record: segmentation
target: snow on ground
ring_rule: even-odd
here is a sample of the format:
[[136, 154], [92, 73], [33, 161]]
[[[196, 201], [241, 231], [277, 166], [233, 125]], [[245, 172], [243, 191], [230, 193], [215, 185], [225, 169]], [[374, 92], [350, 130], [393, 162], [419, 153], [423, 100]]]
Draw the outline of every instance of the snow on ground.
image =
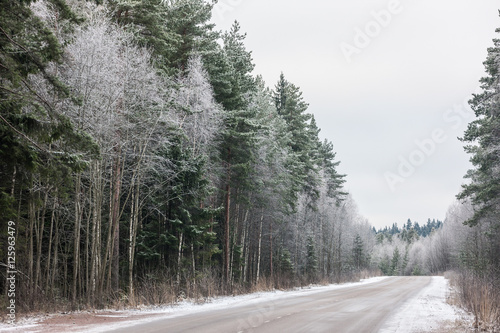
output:
[[[335, 284], [324, 286], [310, 286], [288, 291], [282, 291], [278, 290], [267, 292], [259, 292], [245, 295], [231, 296], [227, 296], [210, 299], [207, 303], [200, 304], [190, 301], [184, 301], [172, 306], [156, 307], [149, 307], [138, 310], [133, 310], [117, 311], [112, 314], [107, 311], [101, 315], [97, 314], [96, 317], [102, 317], [122, 319], [126, 317], [131, 319], [125, 321], [121, 320], [113, 323], [101, 323], [78, 328], [70, 326], [56, 325], [60, 328], [59, 332], [80, 332], [97, 333], [128, 326], [141, 323], [149, 322], [153, 320], [176, 317], [195, 312], [207, 311], [227, 308], [241, 304], [250, 304], [257, 303], [268, 300], [273, 300], [334, 290], [342, 289], [357, 285], [361, 285], [379, 282], [388, 277], [373, 277], [375, 278], [364, 279], [359, 282], [339, 284]], [[0, 324], [0, 333], [15, 332], [32, 332], [45, 331], [37, 323], [37, 318], [31, 318], [27, 319], [21, 319], [16, 325]], [[39, 318], [40, 322], [48, 317], [47, 316]], [[51, 330], [51, 332], [56, 332], [59, 330]]]
[[154, 312], [161, 311], [159, 312], [168, 313], [170, 317], [172, 314], [177, 315], [202, 311], [215, 310], [232, 306], [238, 305], [242, 303], [247, 304], [253, 304], [268, 300], [274, 300], [322, 292], [326, 291], [342, 289], [354, 286], [380, 282], [388, 277], [372, 277], [374, 278], [364, 279], [359, 282], [355, 282], [339, 284], [334, 284], [323, 286], [309, 286], [291, 290], [277, 290], [266, 292], [259, 292], [250, 294], [234, 296], [226, 296], [213, 299], [208, 303], [201, 304], [185, 301], [171, 307], [149, 310]]
[[[34, 318], [21, 319], [16, 325], [0, 324], [0, 333], [15, 332], [47, 332], [47, 328], [51, 332], [79, 332], [98, 333], [159, 319], [171, 318], [193, 313], [227, 308], [241, 304], [251, 304], [269, 300], [273, 300], [346, 288], [353, 286], [378, 282], [388, 277], [375, 277], [358, 282], [324, 286], [313, 286], [287, 291], [260, 292], [251, 294], [235, 296], [228, 296], [211, 299], [202, 305], [191, 301], [184, 301], [172, 306], [154, 307], [121, 311], [104, 311], [91, 314], [87, 312], [76, 312], [65, 316], [53, 315]], [[443, 323], [453, 323], [462, 316], [458, 309], [446, 303], [446, 297], [450, 289], [448, 282], [444, 277], [432, 277], [431, 282], [414, 297], [402, 304], [388, 320], [378, 333], [403, 333], [442, 332]], [[72, 320], [72, 316], [77, 317], [85, 317], [76, 323]], [[46, 322], [53, 320], [53, 325]]]
[[[373, 278], [365, 279], [358, 282], [339, 284], [335, 284], [324, 286], [310, 286], [297, 289], [284, 291], [278, 290], [267, 292], [259, 292], [250, 294], [234, 296], [226, 296], [213, 299], [210, 302], [202, 304], [197, 304], [189, 301], [185, 301], [173, 306], [153, 309], [147, 309], [153, 313], [162, 313], [166, 316], [156, 317], [155, 319], [171, 318], [193, 313], [227, 308], [241, 304], [252, 304], [262, 302], [268, 300], [273, 300], [322, 292], [332, 290], [336, 290], [350, 287], [356, 285], [360, 285], [373, 283], [381, 281], [388, 277], [375, 277]], [[98, 326], [86, 329], [85, 332], [92, 333], [98, 333], [130, 325], [130, 322], [119, 322], [109, 326], [104, 327]], [[152, 321], [146, 318], [139, 320], [134, 320], [134, 324]]]
[[428, 286], [420, 291], [417, 295], [403, 304], [398, 311], [393, 314], [378, 333], [405, 333], [428, 332], [442, 332], [445, 326], [453, 325], [463, 314], [459, 309], [450, 305], [446, 302], [446, 298], [450, 290], [449, 281], [441, 276], [434, 276]]

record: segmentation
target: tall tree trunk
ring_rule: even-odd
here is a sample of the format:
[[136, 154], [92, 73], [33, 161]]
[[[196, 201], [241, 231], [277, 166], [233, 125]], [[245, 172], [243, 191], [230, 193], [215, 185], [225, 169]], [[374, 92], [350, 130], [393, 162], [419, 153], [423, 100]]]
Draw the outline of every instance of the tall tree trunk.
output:
[[119, 221], [120, 205], [121, 176], [121, 166], [120, 149], [119, 146], [116, 150], [117, 155], [115, 159], [114, 166], [113, 195], [112, 214], [113, 236], [113, 244], [112, 267], [112, 290], [117, 291], [119, 287], [119, 239], [120, 225]]
[[[100, 289], [104, 292], [104, 291], [109, 292], [111, 285], [111, 276], [113, 249], [114, 248], [113, 243], [113, 225], [112, 221], [113, 207], [113, 187], [112, 182], [109, 186], [109, 218], [107, 238], [106, 245], [106, 250], [105, 250], [101, 273], [102, 275], [100, 283], [101, 285]], [[114, 169], [112, 166], [111, 170], [112, 174], [110, 179], [114, 179]], [[106, 285], [104, 288], [104, 283]]]
[[269, 233], [270, 247], [270, 277], [272, 285], [273, 287], [274, 285], [273, 266], [273, 240], [272, 233], [273, 235], [272, 223], [272, 219], [270, 219], [270, 223], [269, 227], [270, 231]]
[[[233, 233], [230, 238], [229, 240], [231, 245], [229, 251], [230, 251], [229, 256], [230, 257], [229, 262], [229, 274], [231, 281], [231, 286], [233, 281], [232, 281], [234, 277], [233, 270], [235, 261], [234, 259], [234, 255], [235, 251], [234, 250], [237, 245], [237, 243], [241, 244], [241, 239], [240, 241], [237, 237], [239, 233], [241, 236], [240, 227], [240, 204], [235, 204], [234, 220], [233, 229]], [[238, 198], [236, 190], [235, 196], [236, 200]]]
[[[90, 293], [91, 286], [90, 285], [90, 258], [91, 254], [90, 247], [91, 219], [91, 215], [89, 212], [87, 215], [87, 219], [85, 229], [86, 236], [85, 239], [85, 251], [84, 255], [85, 261], [85, 291], [87, 298], [87, 305], [90, 305], [89, 297]], [[93, 195], [90, 191], [89, 196]]]
[[195, 258], [194, 245], [192, 241], [190, 247], [191, 252], [192, 268], [193, 283], [195, 295], [196, 295], [196, 286], [197, 288], [196, 281], [196, 265]]
[[91, 240], [90, 279], [89, 303], [94, 307], [96, 301], [103, 292], [104, 274], [104, 269], [100, 269], [105, 265], [102, 265], [101, 256], [101, 229], [102, 221], [101, 210], [103, 202], [103, 187], [102, 178], [101, 161], [95, 161], [92, 166], [91, 171], [91, 178], [92, 198], [90, 206], [92, 210], [92, 223]]
[[74, 308], [77, 299], [78, 289], [77, 291], [78, 283], [78, 279], [80, 264], [80, 238], [81, 216], [82, 218], [81, 209], [82, 211], [81, 202], [81, 174], [78, 174], [76, 179], [75, 190], [75, 212], [74, 235], [74, 241], [73, 274], [73, 281], [72, 300], [72, 304]]
[[224, 269], [225, 283], [227, 287], [230, 282], [230, 261], [229, 250], [230, 226], [230, 193], [231, 189], [230, 184], [230, 165], [228, 165], [227, 176], [225, 204], [225, 223], [224, 228], [225, 226], [224, 233]]
[[249, 209], [246, 209], [243, 220], [242, 227], [242, 234], [240, 240], [241, 247], [241, 251], [239, 260], [240, 264], [240, 279], [246, 283], [246, 270], [248, 262], [248, 254], [249, 246], [248, 248], [249, 239], [248, 235], [249, 231], [248, 218], [249, 213]]
[[35, 275], [34, 282], [35, 286], [41, 289], [42, 284], [41, 282], [42, 278], [41, 267], [42, 245], [43, 241], [43, 234], [45, 222], [45, 217], [47, 208], [48, 198], [49, 189], [47, 188], [44, 195], [43, 204], [43, 208], [41, 214], [37, 220], [36, 234], [37, 246], [35, 270]]
[[180, 285], [180, 279], [181, 267], [182, 255], [183, 237], [184, 236], [182, 232], [180, 232], [179, 239], [178, 251], [177, 266], [177, 275], [176, 279], [177, 285]]
[[34, 196], [32, 188], [33, 188], [33, 182], [29, 193], [28, 206], [28, 210], [29, 226], [27, 230], [28, 248], [28, 276], [29, 284], [28, 291], [29, 295], [28, 302], [32, 303], [33, 291], [33, 269], [34, 261], [33, 238], [34, 240], [33, 233], [35, 221], [35, 203]]
[[264, 219], [263, 210], [264, 209], [262, 209], [260, 221], [259, 225], [258, 244], [257, 260], [256, 277], [256, 284], [260, 283], [259, 282], [260, 274], [261, 251], [262, 239], [263, 217]]
[[137, 232], [139, 225], [139, 210], [140, 182], [138, 178], [137, 182], [132, 190], [131, 207], [131, 213], [129, 231], [129, 289], [129, 299], [134, 302], [134, 294], [133, 273], [135, 253], [136, 242], [137, 236]]
[[243, 258], [244, 256], [243, 271], [243, 282], [247, 282], [248, 273], [249, 267], [248, 267], [250, 259], [250, 236], [249, 225], [247, 228], [245, 245], [244, 247], [244, 251]]
[[[57, 189], [54, 196], [54, 201], [51, 214], [51, 218], [49, 236], [49, 241], [47, 255], [46, 271], [45, 292], [48, 296], [50, 290], [54, 288], [53, 287], [50, 283], [51, 277], [51, 266], [52, 254], [53, 234], [54, 226], [58, 199], [57, 198]], [[56, 227], [57, 229], [57, 224]]]
[[69, 289], [67, 281], [68, 281], [68, 261], [69, 253], [68, 248], [68, 244], [67, 242], [64, 246], [65, 248], [63, 254], [62, 252], [63, 270], [63, 281], [62, 279], [63, 285], [63, 296], [69, 298], [69, 293], [68, 289]]
[[55, 218], [55, 228], [53, 258], [52, 268], [51, 272], [50, 285], [53, 289], [54, 288], [56, 277], [58, 274], [59, 249], [59, 245], [60, 239], [59, 230], [61, 226], [59, 224], [59, 214], [57, 214]]

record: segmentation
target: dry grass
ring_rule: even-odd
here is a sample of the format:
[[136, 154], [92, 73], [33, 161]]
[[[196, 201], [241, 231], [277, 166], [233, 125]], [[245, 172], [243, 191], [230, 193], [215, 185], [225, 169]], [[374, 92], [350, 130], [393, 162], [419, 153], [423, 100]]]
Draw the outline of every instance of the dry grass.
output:
[[462, 320], [458, 320], [454, 322], [447, 321], [443, 322], [439, 327], [430, 331], [422, 332], [415, 332], [418, 333], [469, 333], [478, 332], [466, 321]]
[[[448, 299], [448, 302], [465, 310], [473, 316], [473, 322], [468, 325], [472, 328], [474, 332], [500, 332], [500, 296], [498, 286], [495, 285], [491, 279], [484, 277], [480, 277], [469, 272], [449, 272], [444, 275], [450, 280], [450, 285], [454, 288]], [[469, 332], [462, 330], [461, 332]]]
[[261, 277], [259, 280], [259, 282], [251, 286], [250, 291], [251, 292], [270, 291], [274, 290], [274, 285], [269, 277]]

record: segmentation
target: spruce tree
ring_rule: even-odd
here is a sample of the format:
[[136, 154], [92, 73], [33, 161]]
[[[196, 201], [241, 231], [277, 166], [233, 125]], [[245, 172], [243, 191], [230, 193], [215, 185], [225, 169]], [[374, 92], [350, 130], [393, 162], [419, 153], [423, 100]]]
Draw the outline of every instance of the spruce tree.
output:
[[[470, 183], [463, 186], [463, 190], [457, 197], [463, 200], [469, 197], [475, 206], [474, 216], [466, 223], [471, 226], [477, 225], [484, 218], [497, 218], [500, 211], [500, 59], [500, 39], [493, 39], [494, 46], [488, 49], [487, 59], [484, 63], [486, 71], [488, 75], [480, 80], [482, 92], [473, 96], [469, 103], [477, 118], [470, 123], [461, 140], [466, 143], [465, 149], [471, 156], [470, 160], [475, 168], [467, 171], [466, 178], [470, 179]], [[500, 34], [500, 28], [495, 31]]]

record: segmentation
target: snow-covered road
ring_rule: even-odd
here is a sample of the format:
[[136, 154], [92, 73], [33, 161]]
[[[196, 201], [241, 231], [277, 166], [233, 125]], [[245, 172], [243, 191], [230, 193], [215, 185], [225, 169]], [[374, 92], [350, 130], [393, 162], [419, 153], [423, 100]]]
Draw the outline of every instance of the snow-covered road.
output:
[[[434, 330], [441, 325], [443, 321], [453, 322], [457, 317], [456, 310], [445, 302], [446, 294], [449, 288], [447, 281], [442, 277], [378, 277], [355, 283], [306, 288], [293, 291], [280, 291], [260, 293], [233, 297], [223, 297], [202, 305], [197, 305], [185, 302], [177, 306], [153, 310], [133, 311], [119, 311], [109, 314], [98, 314], [100, 322], [90, 320], [83, 324], [62, 320], [22, 326], [13, 327], [0, 326], [0, 332], [139, 332], [143, 333], [154, 332], [273, 332], [379, 332], [383, 333], [426, 332]], [[108, 316], [109, 321], [103, 321], [101, 316]]]

